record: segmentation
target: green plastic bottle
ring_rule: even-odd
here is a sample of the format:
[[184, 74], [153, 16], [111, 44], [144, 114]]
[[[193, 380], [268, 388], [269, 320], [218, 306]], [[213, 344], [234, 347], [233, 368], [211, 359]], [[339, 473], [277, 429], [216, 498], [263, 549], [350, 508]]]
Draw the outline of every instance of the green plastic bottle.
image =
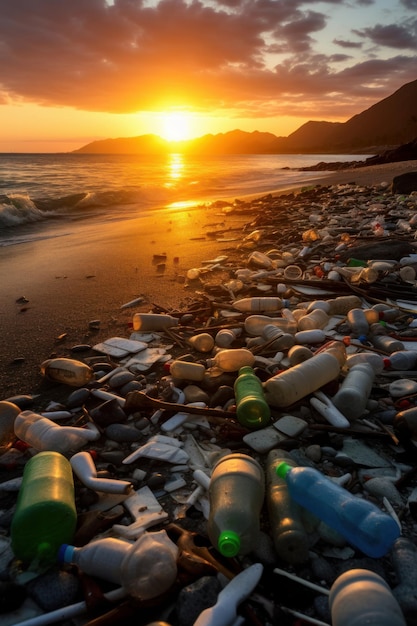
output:
[[240, 424], [250, 429], [258, 429], [267, 425], [270, 421], [270, 408], [265, 398], [261, 381], [256, 375], [252, 367], [248, 366], [244, 366], [239, 369], [239, 375], [235, 381], [234, 388], [236, 403], [236, 412], [237, 418]]
[[43, 451], [31, 458], [25, 466], [22, 483], [19, 493], [16, 508], [11, 525], [11, 544], [15, 557], [25, 564], [41, 568], [56, 563], [59, 547], [64, 543], [71, 543], [76, 529], [77, 515], [74, 494], [74, 486], [72, 469], [69, 460], [60, 453], [52, 451]]

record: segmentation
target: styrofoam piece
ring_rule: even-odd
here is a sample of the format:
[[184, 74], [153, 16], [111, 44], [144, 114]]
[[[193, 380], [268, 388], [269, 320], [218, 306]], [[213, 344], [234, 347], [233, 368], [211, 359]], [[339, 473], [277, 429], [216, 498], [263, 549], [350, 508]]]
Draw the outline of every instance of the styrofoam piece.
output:
[[295, 416], [289, 415], [284, 415], [275, 422], [274, 423], [274, 428], [275, 428], [285, 435], [289, 437], [296, 437], [300, 435], [307, 427], [308, 423], [304, 420]]
[[116, 524], [112, 525], [112, 529], [115, 534], [127, 539], [136, 539], [141, 536], [146, 529], [154, 525], [156, 525], [168, 519], [168, 515], [163, 509], [149, 487], [145, 486], [137, 491], [131, 496], [125, 500], [124, 504], [131, 514], [135, 521], [131, 524], [127, 526]]
[[189, 459], [188, 454], [183, 450], [174, 444], [163, 442], [155, 437], [126, 457], [122, 462], [124, 464], [128, 464], [133, 462], [139, 458], [142, 457], [150, 458], [175, 464], [182, 463], [186, 463]]
[[122, 358], [128, 355], [128, 354], [137, 353], [147, 348], [147, 344], [145, 342], [128, 339], [121, 337], [112, 337], [93, 346], [93, 349], [98, 352], [117, 358]]
[[125, 367], [134, 373], [147, 371], [149, 369], [157, 362], [166, 362], [171, 360], [172, 356], [166, 352], [166, 348], [150, 348], [148, 347], [138, 354], [124, 362]]
[[266, 453], [275, 447], [283, 441], [287, 439], [286, 435], [280, 432], [273, 426], [271, 426], [251, 432], [243, 436], [243, 441], [258, 453]]

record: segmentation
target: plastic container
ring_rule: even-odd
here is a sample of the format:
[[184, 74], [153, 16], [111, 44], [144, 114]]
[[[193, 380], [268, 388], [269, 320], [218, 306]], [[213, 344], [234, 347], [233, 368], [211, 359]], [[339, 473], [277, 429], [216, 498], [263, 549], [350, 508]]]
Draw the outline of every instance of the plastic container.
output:
[[193, 336], [188, 339], [188, 342], [196, 351], [204, 353], [211, 352], [214, 347], [215, 342], [213, 337], [208, 333], [200, 333]]
[[372, 334], [369, 338], [373, 346], [378, 349], [388, 354], [392, 354], [394, 352], [406, 350], [404, 344], [400, 341], [390, 336], [385, 334], [381, 335], [376, 335]]
[[63, 454], [80, 449], [90, 441], [96, 440], [100, 437], [100, 433], [94, 425], [89, 423], [86, 428], [73, 427], [69, 426], [61, 426], [49, 419], [31, 411], [27, 410], [22, 412], [16, 417], [14, 425], [15, 434], [19, 439], [38, 451], [54, 451]]
[[332, 398], [332, 402], [341, 413], [349, 420], [354, 420], [360, 418], [365, 411], [375, 378], [375, 371], [371, 364], [366, 363], [353, 365], [349, 370], [339, 389]]
[[83, 362], [73, 359], [61, 357], [59, 358], [48, 359], [41, 363], [40, 369], [43, 376], [52, 381], [62, 383], [74, 387], [81, 387], [94, 380], [95, 375], [93, 369]]
[[276, 551], [279, 557], [289, 564], [299, 564], [307, 561], [309, 557], [309, 544], [307, 532], [302, 522], [302, 508], [291, 498], [286, 481], [277, 475], [276, 468], [280, 462], [285, 462], [295, 468], [296, 464], [287, 452], [280, 450], [271, 450], [268, 454], [266, 464], [266, 498], [271, 535], [273, 540]]
[[369, 501], [354, 495], [315, 469], [308, 467], [293, 467], [285, 463], [280, 463], [277, 467], [277, 474], [286, 480], [292, 498], [340, 534], [353, 546], [372, 558], [379, 558], [385, 556], [400, 535], [400, 528], [394, 519]]
[[262, 383], [250, 366], [240, 368], [238, 376], [234, 384], [234, 390], [236, 401], [236, 415], [240, 424], [248, 428], [253, 430], [261, 428], [269, 424], [270, 420], [270, 408], [265, 399]]
[[255, 359], [254, 354], [249, 350], [245, 348], [238, 348], [234, 349], [228, 349], [220, 350], [213, 358], [207, 359], [207, 367], [212, 368], [217, 368], [225, 372], [234, 372], [245, 366], [253, 366]]
[[242, 332], [242, 328], [238, 328], [234, 329], [222, 329], [218, 331], [215, 337], [215, 345], [219, 347], [226, 348], [230, 347], [236, 339], [240, 336]]
[[162, 331], [165, 329], [177, 326], [179, 322], [178, 318], [165, 314], [139, 313], [135, 313], [133, 316], [133, 330], [142, 332], [153, 331]]
[[271, 349], [279, 351], [283, 350], [287, 350], [292, 347], [295, 343], [295, 339], [293, 334], [283, 332], [280, 328], [271, 324], [267, 324], [264, 328], [262, 332], [262, 336], [265, 342], [268, 342], [268, 349]]
[[365, 314], [364, 310], [359, 308], [355, 308], [350, 310], [347, 314], [347, 321], [350, 327], [351, 332], [351, 336], [354, 338], [366, 337], [369, 332], [369, 324]]
[[260, 315], [252, 315], [247, 317], [244, 323], [244, 328], [246, 333], [251, 336], [261, 336], [266, 325], [273, 325], [279, 328], [284, 332], [290, 333], [292, 334], [297, 332], [297, 322], [291, 319], [280, 317], [271, 317]]
[[340, 372], [341, 366], [338, 359], [335, 355], [328, 352], [323, 352], [318, 354], [314, 354], [311, 358], [291, 368], [272, 377], [263, 383], [266, 400], [270, 406], [281, 407], [286, 407], [291, 405], [308, 395], [319, 389], [324, 385], [338, 377]]
[[253, 297], [249, 298], [244, 298], [233, 302], [233, 308], [237, 309], [238, 311], [250, 313], [273, 312], [279, 311], [284, 305], [283, 300], [278, 297]]
[[42, 567], [56, 563], [59, 546], [63, 543], [72, 541], [75, 532], [77, 520], [77, 514], [74, 496], [74, 486], [72, 469], [69, 461], [62, 455], [56, 452], [41, 452], [29, 460], [25, 465], [22, 484], [18, 496], [15, 512], [12, 519], [11, 528], [11, 545], [15, 556], [25, 564]]
[[301, 331], [319, 329], [323, 329], [327, 325], [329, 321], [329, 317], [326, 312], [319, 308], [315, 308], [306, 315], [300, 318], [298, 322], [298, 330]]
[[247, 554], [257, 547], [260, 537], [260, 515], [263, 504], [265, 492], [264, 473], [259, 463], [253, 458], [245, 454], [236, 453], [225, 456], [218, 461], [213, 470], [211, 477], [208, 491], [210, 506], [207, 528], [208, 535], [212, 544], [223, 556], [230, 557]]
[[178, 360], [174, 360], [169, 367], [169, 371], [172, 377], [180, 379], [201, 382], [204, 378], [206, 372], [206, 368], [203, 364], [186, 361]]
[[16, 438], [14, 427], [16, 417], [22, 411], [19, 407], [13, 403], [8, 401], [0, 401], [0, 455], [7, 451], [12, 445]]
[[401, 351], [396, 351], [390, 354], [389, 358], [385, 359], [385, 366], [390, 369], [397, 370], [402, 370], [406, 371], [415, 369], [417, 362], [417, 351], [407, 350], [399, 350]]
[[384, 357], [377, 353], [364, 351], [366, 352], [360, 352], [348, 355], [345, 363], [345, 368], [350, 369], [355, 365], [367, 363], [374, 369], [375, 374], [378, 374], [382, 372], [384, 368]]
[[177, 568], [176, 561], [178, 554], [178, 549], [168, 536], [165, 530], [155, 532], [145, 532], [134, 543], [124, 540], [111, 537], [107, 537], [95, 540], [82, 547], [75, 547], [71, 545], [64, 544], [60, 546], [58, 558], [61, 563], [76, 564], [86, 574], [103, 579], [121, 586], [132, 596], [144, 600], [148, 600], [158, 596], [168, 590], [175, 582], [177, 575]]
[[333, 626], [362, 626], [366, 625], [383, 626], [406, 626], [407, 624], [399, 604], [385, 580], [373, 571], [362, 569], [351, 569], [339, 576], [331, 587], [329, 595], [329, 605]]

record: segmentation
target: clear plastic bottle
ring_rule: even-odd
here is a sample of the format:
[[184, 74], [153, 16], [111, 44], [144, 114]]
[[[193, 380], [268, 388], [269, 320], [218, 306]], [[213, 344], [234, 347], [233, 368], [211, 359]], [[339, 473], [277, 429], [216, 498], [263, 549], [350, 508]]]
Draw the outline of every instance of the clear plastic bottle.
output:
[[200, 333], [193, 336], [188, 339], [188, 342], [196, 351], [204, 353], [211, 352], [214, 347], [214, 338], [208, 333]]
[[284, 305], [284, 303], [282, 299], [278, 297], [251, 297], [249, 298], [244, 298], [233, 302], [233, 308], [237, 309], [238, 311], [250, 313], [275, 312], [281, 310]]
[[69, 461], [62, 455], [56, 452], [49, 451], [38, 453], [28, 461], [24, 469], [23, 479], [11, 525], [11, 543], [13, 551], [16, 557], [26, 564], [41, 567], [47, 566], [56, 562], [59, 547], [62, 543], [72, 541], [75, 532], [77, 520], [77, 514], [74, 496], [74, 486], [72, 469]]
[[365, 314], [364, 310], [359, 308], [355, 308], [348, 311], [347, 316], [347, 321], [350, 327], [351, 332], [351, 336], [354, 338], [366, 337], [369, 332], [369, 324]]
[[221, 350], [212, 358], [206, 360], [207, 367], [220, 369], [224, 372], [234, 372], [245, 366], [253, 366], [255, 361], [255, 356], [251, 351], [245, 348], [237, 348], [235, 349], [227, 349]]
[[203, 381], [206, 371], [204, 364], [192, 362], [180, 360], [174, 360], [169, 367], [169, 371], [172, 377], [184, 380], [197, 381]]
[[177, 575], [177, 568], [176, 561], [178, 554], [178, 548], [168, 536], [165, 530], [154, 532], [145, 532], [134, 543], [125, 540], [109, 537], [97, 539], [82, 547], [76, 547], [64, 543], [59, 549], [58, 558], [59, 562], [64, 563], [76, 564], [86, 574], [100, 578], [124, 587], [129, 594], [142, 600], [149, 600], [167, 591], [175, 582]]
[[329, 315], [347, 315], [348, 311], [354, 308], [360, 308], [362, 304], [361, 300], [358, 296], [352, 295], [347, 296], [340, 296], [333, 299], [328, 299], [329, 310], [327, 311]]
[[375, 374], [378, 374], [382, 372], [384, 368], [384, 360], [383, 356], [379, 354], [374, 352], [365, 351], [348, 355], [346, 360], [345, 367], [350, 370], [353, 366], [358, 365], [364, 363], [368, 363], [374, 370]]
[[22, 410], [14, 403], [7, 401], [0, 401], [0, 455], [7, 451], [12, 445], [16, 438], [14, 430], [14, 425], [16, 417]]
[[75, 387], [82, 387], [90, 382], [94, 379], [94, 370], [84, 363], [74, 359], [59, 357], [58, 358], [48, 359], [41, 363], [40, 369], [43, 376], [52, 381], [66, 384]]
[[339, 360], [334, 354], [324, 351], [303, 362], [275, 375], [263, 383], [266, 400], [270, 406], [281, 407], [286, 407], [291, 405], [308, 395], [319, 389], [327, 383], [335, 379], [339, 376], [341, 367]]
[[378, 335], [372, 334], [369, 338], [373, 346], [378, 349], [388, 354], [392, 354], [394, 352], [401, 351], [405, 350], [405, 346], [401, 341], [394, 338], [388, 335], [384, 334]]
[[236, 415], [239, 423], [248, 428], [254, 430], [264, 427], [270, 423], [270, 408], [265, 399], [262, 384], [260, 380], [256, 375], [252, 367], [246, 366], [240, 368], [238, 376], [234, 384], [234, 390], [236, 401]]
[[252, 457], [245, 454], [235, 453], [223, 457], [216, 463], [211, 476], [208, 493], [210, 506], [207, 528], [208, 535], [212, 544], [223, 556], [230, 557], [247, 554], [257, 547], [260, 537], [260, 515], [263, 504], [265, 492], [265, 483], [263, 470], [259, 463]]
[[100, 436], [100, 432], [93, 424], [89, 424], [84, 428], [68, 426], [61, 426], [49, 419], [33, 412], [28, 410], [19, 413], [15, 419], [14, 428], [16, 436], [33, 448], [38, 451], [54, 451], [63, 454], [77, 450], [91, 441], [97, 440]]
[[271, 317], [260, 315], [252, 315], [247, 317], [244, 323], [244, 328], [246, 333], [251, 336], [258, 336], [262, 335], [263, 329], [268, 325], [273, 325], [279, 328], [284, 332], [290, 333], [292, 334], [297, 332], [297, 322], [293, 320], [281, 317]]
[[273, 449], [268, 453], [266, 465], [266, 497], [271, 534], [278, 556], [288, 563], [295, 564], [306, 562], [309, 557], [309, 542], [307, 533], [302, 521], [302, 511], [300, 505], [291, 498], [286, 481], [277, 475], [276, 468], [279, 463], [284, 462], [294, 467], [297, 465], [286, 451]]
[[234, 329], [220, 329], [217, 333], [215, 337], [215, 344], [219, 347], [223, 348], [227, 348], [231, 346], [236, 339], [240, 336], [242, 332], [242, 328], [236, 328]]
[[165, 314], [141, 313], [135, 313], [133, 316], [133, 327], [134, 331], [146, 332], [151, 331], [162, 331], [165, 329], [178, 326], [179, 322], [178, 318]]
[[385, 556], [400, 535], [400, 529], [394, 518], [385, 513], [370, 501], [357, 497], [312, 467], [292, 467], [284, 462], [277, 466], [277, 474], [287, 481], [290, 494], [293, 499], [339, 533], [352, 545], [368, 556], [378, 558]]
[[323, 343], [326, 339], [326, 335], [323, 330], [319, 329], [315, 329], [311, 330], [307, 330], [299, 331], [295, 333], [295, 339], [297, 344], [303, 344], [312, 345], [319, 344]]
[[366, 625], [383, 626], [406, 626], [406, 622], [400, 606], [385, 580], [375, 572], [364, 569], [351, 569], [340, 575], [331, 586], [329, 597], [329, 605], [333, 626], [362, 626]]
[[327, 325], [329, 321], [329, 317], [325, 311], [319, 308], [317, 308], [312, 310], [306, 315], [300, 318], [298, 322], [298, 330], [300, 331], [318, 329], [323, 329]]
[[353, 365], [349, 370], [339, 389], [332, 398], [332, 402], [341, 413], [349, 420], [354, 420], [360, 418], [364, 413], [372, 388], [375, 378], [375, 371], [371, 364], [366, 363]]

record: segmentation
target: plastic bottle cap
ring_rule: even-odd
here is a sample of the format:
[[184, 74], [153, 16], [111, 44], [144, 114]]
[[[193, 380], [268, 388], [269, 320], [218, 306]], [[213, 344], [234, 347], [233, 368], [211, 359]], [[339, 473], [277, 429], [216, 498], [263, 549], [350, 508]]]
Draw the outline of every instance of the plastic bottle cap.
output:
[[57, 556], [58, 563], [71, 563], [73, 560], [74, 546], [72, 546], [68, 544], [62, 544], [59, 548]]
[[238, 534], [233, 531], [224, 531], [220, 533], [218, 541], [218, 548], [221, 554], [226, 557], [233, 557], [237, 555], [240, 549], [241, 542]]
[[276, 468], [276, 472], [278, 476], [285, 479], [285, 478], [291, 467], [292, 466], [287, 463], [283, 462], [280, 462]]

